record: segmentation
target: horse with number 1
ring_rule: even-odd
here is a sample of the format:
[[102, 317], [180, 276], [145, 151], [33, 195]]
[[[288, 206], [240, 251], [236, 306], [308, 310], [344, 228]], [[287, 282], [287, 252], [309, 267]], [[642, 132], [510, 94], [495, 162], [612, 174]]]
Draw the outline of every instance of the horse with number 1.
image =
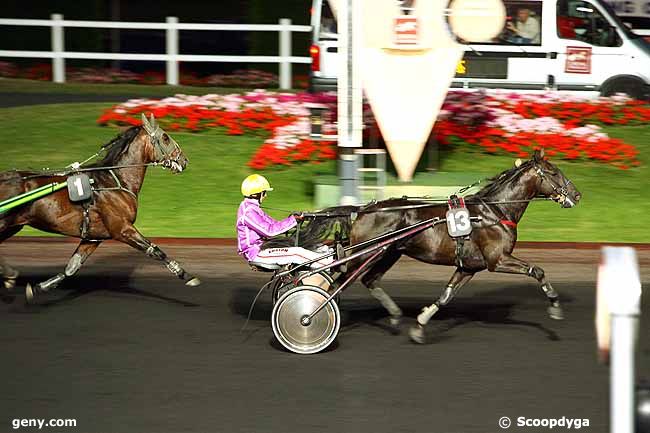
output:
[[[115, 239], [128, 245], [165, 264], [170, 272], [182, 280], [189, 286], [197, 286], [202, 282], [184, 270], [179, 263], [171, 259], [158, 247], [141, 234], [134, 226], [138, 209], [138, 198], [148, 166], [161, 166], [169, 169], [174, 173], [181, 173], [187, 166], [188, 160], [177, 143], [158, 125], [153, 115], [148, 119], [142, 114], [142, 126], [131, 127], [103, 146], [90, 160], [103, 154], [103, 159], [90, 165], [76, 163], [61, 171], [12, 171], [0, 173], [0, 243], [19, 232], [26, 225], [48, 232], [61, 234], [82, 239], [64, 270], [46, 281], [26, 286], [26, 299], [30, 303], [38, 293], [47, 292], [78, 272], [82, 265], [104, 240]], [[0, 257], [0, 278], [9, 292], [13, 290], [19, 273]], [[13, 300], [11, 293], [3, 296], [5, 300]]]

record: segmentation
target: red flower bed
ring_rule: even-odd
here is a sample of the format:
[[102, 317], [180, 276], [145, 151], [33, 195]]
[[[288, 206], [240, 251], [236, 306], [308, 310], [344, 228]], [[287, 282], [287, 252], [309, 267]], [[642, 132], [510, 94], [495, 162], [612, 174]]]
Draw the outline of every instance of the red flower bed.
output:
[[285, 166], [297, 163], [309, 162], [318, 163], [322, 161], [336, 158], [336, 142], [314, 141], [307, 139], [309, 133], [308, 112], [304, 102], [311, 100], [307, 95], [279, 94], [257, 91], [244, 95], [208, 95], [201, 97], [179, 95], [165, 100], [132, 100], [114, 107], [104, 112], [97, 122], [102, 125], [111, 124], [121, 126], [140, 125], [140, 113], [152, 113], [163, 127], [172, 131], [179, 130], [198, 132], [212, 128], [220, 129], [230, 135], [252, 134], [266, 138], [264, 143], [251, 158], [248, 165], [256, 169], [277, 165]]
[[[279, 84], [279, 77], [273, 73], [251, 69], [242, 69], [236, 70], [229, 74], [216, 74], [200, 77], [193, 73], [180, 69], [180, 84], [194, 86], [206, 86], [252, 88], [277, 88]], [[128, 83], [154, 85], [161, 85], [166, 83], [165, 73], [161, 71], [149, 71], [142, 73], [98, 67], [66, 67], [66, 81], [73, 82], [96, 83]], [[52, 68], [50, 63], [46, 63], [20, 68], [16, 64], [8, 62], [0, 62], [0, 77], [19, 78], [48, 81], [52, 79]], [[295, 88], [307, 88], [307, 82], [304, 77], [296, 76], [295, 81]]]
[[289, 166], [296, 162], [306, 162], [319, 163], [323, 160], [334, 160], [337, 156], [337, 143], [333, 141], [314, 141], [307, 139], [302, 139], [296, 146], [288, 148], [278, 148], [270, 143], [263, 144], [252, 157], [248, 164], [251, 168], [258, 169], [266, 168], [272, 165], [280, 165]]
[[576, 136], [555, 133], [543, 134], [532, 132], [519, 132], [512, 134], [507, 134], [501, 129], [482, 126], [468, 128], [445, 120], [437, 123], [434, 129], [435, 138], [443, 145], [469, 145], [480, 149], [489, 154], [504, 153], [512, 154], [522, 158], [528, 157], [534, 149], [543, 147], [547, 155], [554, 158], [568, 160], [585, 159], [608, 163], [623, 169], [641, 165], [637, 158], [639, 151], [633, 146], [625, 143], [621, 140], [606, 137], [595, 141]]
[[[650, 121], [650, 105], [622, 97], [604, 98], [589, 100], [553, 93], [542, 95], [519, 95], [491, 94], [483, 92], [449, 92], [433, 132], [439, 143], [448, 146], [466, 146], [489, 154], [504, 153], [526, 158], [535, 148], [544, 147], [550, 157], [567, 160], [587, 160], [609, 164], [625, 169], [639, 165], [637, 149], [621, 140], [611, 138], [596, 125], [641, 125]], [[108, 110], [98, 120], [99, 124], [138, 125], [141, 112], [152, 112], [166, 129], [198, 132], [210, 128], [219, 128], [231, 135], [255, 134], [266, 139], [248, 163], [253, 168], [260, 169], [275, 165], [285, 166], [303, 162], [318, 162], [337, 158], [336, 142], [313, 141], [309, 139], [309, 112], [306, 103], [319, 102], [329, 108], [331, 114], [323, 126], [325, 134], [335, 132], [336, 101], [331, 95], [285, 94], [257, 91], [242, 95], [208, 95], [201, 97], [180, 95], [160, 101], [132, 100]], [[365, 109], [366, 134], [378, 131], [369, 109]]]
[[602, 102], [595, 101], [591, 102], [565, 102], [541, 104], [530, 101], [518, 101], [503, 107], [525, 118], [552, 117], [561, 121], [569, 128], [575, 127], [589, 123], [607, 125], [639, 125], [650, 122], [650, 106], [646, 102], [635, 100], [630, 100], [620, 105], [612, 104], [610, 100]]
[[192, 132], [197, 132], [212, 128], [223, 128], [228, 135], [242, 135], [246, 133], [253, 133], [259, 135], [269, 135], [278, 127], [294, 123], [297, 118], [290, 116], [279, 116], [268, 108], [256, 110], [252, 109], [245, 109], [240, 112], [231, 112], [191, 106], [187, 107], [170, 106], [156, 107], [136, 106], [127, 112], [117, 112], [113, 110], [106, 111], [96, 122], [102, 125], [110, 124], [121, 125], [140, 125], [139, 114], [143, 112], [147, 114], [152, 113], [163, 127], [172, 130], [184, 130]]

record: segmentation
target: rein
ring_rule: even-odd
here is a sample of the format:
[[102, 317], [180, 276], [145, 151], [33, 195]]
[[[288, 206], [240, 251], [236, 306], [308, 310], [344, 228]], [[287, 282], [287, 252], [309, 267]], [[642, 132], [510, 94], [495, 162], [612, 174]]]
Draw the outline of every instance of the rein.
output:
[[55, 170], [43, 170], [37, 174], [33, 174], [28, 176], [24, 176], [19, 179], [24, 180], [43, 177], [63, 177], [71, 174], [83, 172], [110, 171], [120, 169], [140, 167], [156, 166], [163, 165], [159, 162], [155, 162], [153, 163], [131, 164], [108, 166], [95, 167], [81, 168], [73, 168], [77, 163], [67, 166], [72, 168], [68, 170], [59, 171]]
[[[430, 208], [440, 206], [447, 203], [449, 199], [435, 199], [426, 197], [403, 197], [409, 200], [414, 200], [429, 201], [432, 203], [421, 203], [409, 205], [396, 206], [377, 209], [359, 209], [353, 212], [358, 214], [369, 213], [387, 212], [403, 210], [408, 210], [422, 208]], [[469, 205], [478, 205], [482, 204], [489, 205], [528, 203], [535, 201], [548, 201], [553, 199], [542, 197], [536, 197], [531, 199], [519, 200], [487, 201], [482, 201], [466, 200], [465, 203]], [[349, 216], [349, 213], [325, 212], [305, 212], [300, 214], [305, 217], [316, 218], [340, 217]], [[280, 211], [288, 213], [295, 213], [295, 211], [291, 211], [284, 209], [272, 207], [262, 206], [264, 209]]]

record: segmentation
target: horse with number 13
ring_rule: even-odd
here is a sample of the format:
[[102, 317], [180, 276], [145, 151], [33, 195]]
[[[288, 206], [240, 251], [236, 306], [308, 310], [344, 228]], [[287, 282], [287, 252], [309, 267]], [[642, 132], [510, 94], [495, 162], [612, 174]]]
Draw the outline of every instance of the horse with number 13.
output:
[[[549, 302], [548, 313], [552, 319], [563, 319], [563, 314], [559, 294], [547, 279], [544, 270], [513, 255], [513, 251], [517, 240], [517, 226], [531, 202], [538, 199], [555, 201], [563, 208], [570, 208], [577, 205], [583, 196], [558, 167], [545, 159], [543, 148], [534, 152], [533, 157], [527, 161], [517, 160], [515, 166], [490, 179], [478, 192], [459, 198], [444, 200], [405, 197], [373, 202], [365, 206], [330, 208], [326, 213], [340, 216], [314, 219], [309, 228], [315, 233], [330, 233], [329, 228], [338, 225], [344, 229], [343, 237], [347, 238], [350, 246], [346, 250], [386, 235], [414, 227], [420, 222], [434, 219], [448, 223], [433, 225], [423, 232], [390, 244], [381, 255], [374, 256], [372, 252], [358, 257], [347, 267], [354, 273], [362, 262], [364, 268], [361, 281], [389, 313], [391, 324], [397, 332], [403, 311], [380, 285], [381, 278], [404, 255], [428, 264], [452, 266], [456, 269], [447, 285], [435, 302], [423, 308], [409, 334], [413, 342], [426, 343], [425, 327], [434, 315], [451, 301], [461, 288], [478, 272], [485, 270], [493, 272], [524, 275], [536, 279]], [[302, 236], [301, 242], [317, 243], [326, 240]], [[353, 223], [349, 224], [352, 213], [358, 215]], [[349, 277], [343, 274], [338, 281], [344, 281]]]

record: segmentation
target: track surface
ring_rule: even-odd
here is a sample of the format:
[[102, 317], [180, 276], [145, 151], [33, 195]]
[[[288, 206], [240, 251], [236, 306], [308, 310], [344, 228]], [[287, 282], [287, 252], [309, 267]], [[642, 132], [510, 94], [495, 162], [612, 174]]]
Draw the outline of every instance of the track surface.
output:
[[[197, 290], [184, 287], [158, 265], [121, 245], [111, 243], [102, 246], [77, 277], [33, 307], [24, 307], [22, 296], [12, 305], [0, 305], [2, 391], [0, 395], [0, 431], [11, 431], [12, 418], [77, 418], [77, 432], [338, 432], [430, 432], [435, 433], [500, 432], [497, 421], [502, 416], [589, 418], [590, 426], [582, 431], [605, 432], [608, 428], [608, 367], [597, 364], [593, 321], [597, 250], [519, 250], [519, 256], [543, 266], [563, 298], [567, 320], [558, 323], [545, 314], [546, 302], [535, 282], [524, 277], [484, 273], [477, 276], [429, 326], [430, 345], [411, 345], [406, 333], [420, 307], [433, 301], [453, 270], [403, 260], [386, 276], [384, 286], [405, 310], [402, 336], [389, 334], [385, 313], [363, 288], [355, 285], [343, 298], [344, 323], [336, 347], [325, 353], [304, 357], [282, 351], [274, 341], [269, 325], [270, 299], [264, 295], [246, 332], [240, 333], [250, 302], [268, 276], [250, 271], [228, 246], [166, 246], [167, 251], [205, 281]], [[8, 242], [0, 246], [0, 254], [23, 271], [20, 283], [40, 280], [60, 271], [75, 247], [74, 243]], [[650, 297], [645, 297], [638, 361], [639, 376], [650, 378]], [[650, 279], [650, 251], [639, 252], [645, 286]], [[508, 431], [549, 431], [512, 426]]]

